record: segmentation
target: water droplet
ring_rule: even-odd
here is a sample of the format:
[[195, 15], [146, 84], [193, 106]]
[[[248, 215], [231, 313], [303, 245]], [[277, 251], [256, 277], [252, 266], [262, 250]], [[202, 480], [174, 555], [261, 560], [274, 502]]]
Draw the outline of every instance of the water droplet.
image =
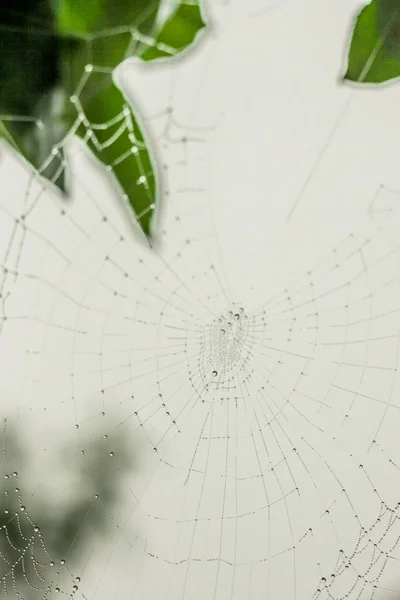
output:
[[37, 526], [35, 526], [34, 529], [35, 532], [39, 532], [39, 527]]
[[20, 508], [21, 512], [25, 512], [26, 508], [25, 506], [21, 506]]
[[50, 566], [53, 566], [51, 567], [55, 566], [55, 565], [54, 561], [50, 561]]
[[61, 559], [60, 561], [61, 565], [65, 565], [65, 561], [66, 563], [65, 559]]
[[235, 315], [235, 319], [238, 320], [240, 319], [240, 316], [237, 312]]
[[103, 437], [103, 439], [108, 439], [108, 435], [106, 433]]
[[6, 508], [4, 512], [6, 513], [4, 514], [6, 514], [10, 513], [9, 512], [8, 508], [7, 510]]
[[79, 424], [75, 424], [75, 428], [78, 429], [79, 429]]
[[212, 375], [213, 377], [217, 377], [218, 374], [216, 370], [215, 369], [212, 373]]
[[153, 452], [157, 452], [157, 448], [155, 446], [153, 449]]
[[59, 587], [56, 587], [55, 590], [57, 593], [61, 591]]
[[76, 585], [77, 584], [73, 585], [73, 590], [76, 591], [78, 590], [78, 586]]
[[114, 452], [110, 451], [112, 452], [109, 453], [110, 457], [114, 457]]
[[13, 474], [14, 477], [17, 477], [18, 475], [19, 474], [15, 471]]
[[226, 334], [225, 329], [221, 329], [221, 332], [224, 336], [225, 332]]

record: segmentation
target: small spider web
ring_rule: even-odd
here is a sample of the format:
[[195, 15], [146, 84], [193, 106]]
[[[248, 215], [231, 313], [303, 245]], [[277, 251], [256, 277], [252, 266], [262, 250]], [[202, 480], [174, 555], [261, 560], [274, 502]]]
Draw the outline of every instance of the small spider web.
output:
[[2, 462], [3, 480], [1, 484], [1, 524], [0, 577], [2, 596], [21, 600], [25, 598], [36, 598], [46, 600], [56, 597], [83, 600], [88, 598], [79, 591], [81, 578], [72, 574], [65, 559], [55, 560], [48, 551], [40, 527], [29, 517], [29, 507], [25, 503], [24, 496], [20, 486], [18, 472], [14, 471], [10, 473], [4, 472], [10, 462], [7, 452], [7, 422], [5, 418], [2, 434]]

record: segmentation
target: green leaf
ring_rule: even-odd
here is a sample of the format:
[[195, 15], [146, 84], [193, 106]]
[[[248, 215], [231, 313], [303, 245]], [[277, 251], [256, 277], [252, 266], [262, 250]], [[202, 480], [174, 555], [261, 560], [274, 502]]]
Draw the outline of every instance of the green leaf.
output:
[[60, 33], [81, 36], [88, 36], [93, 33], [105, 31], [126, 26], [133, 27], [147, 17], [148, 13], [153, 12], [157, 13], [160, 1], [157, 0], [52, 0], [56, 17], [57, 28]]
[[[118, 65], [126, 59], [137, 54], [138, 41], [134, 35], [139, 26], [148, 33], [152, 30], [159, 10], [160, 0], [52, 0], [56, 7], [57, 23], [60, 32], [77, 36], [85, 36], [74, 40], [74, 46], [63, 44], [60, 64], [63, 83], [69, 94], [73, 95], [85, 76], [85, 66], [89, 64], [99, 68], [115, 69]], [[89, 94], [89, 89], [86, 85], [85, 93]], [[92, 86], [91, 91], [95, 93]]]
[[400, 6], [398, 0], [378, 0], [378, 28], [386, 48], [395, 60], [400, 61]]
[[103, 73], [94, 73], [93, 77], [97, 80], [96, 85], [100, 90], [92, 100], [81, 106], [79, 110], [83, 112], [85, 119], [77, 133], [86, 143], [98, 160], [108, 167], [115, 177], [128, 204], [132, 208], [141, 227], [146, 235], [150, 235], [150, 228], [157, 191], [155, 172], [143, 134], [138, 122], [133, 115], [132, 110], [123, 94], [114, 83], [110, 75]]
[[57, 31], [66, 33], [85, 36], [95, 30], [97, 23], [101, 20], [103, 11], [102, 3], [98, 0], [86, 0], [83, 2], [79, 0], [72, 1], [70, 0], [53, 0], [54, 8], [54, 12], [56, 19]]
[[[148, 237], [151, 233], [151, 222], [158, 199], [154, 167], [140, 127], [125, 98], [112, 81], [111, 73], [123, 60], [135, 54], [137, 46], [129, 29], [111, 34], [94, 35], [89, 42], [81, 40], [78, 47], [74, 48], [71, 55], [70, 49], [66, 48], [61, 62], [64, 86], [70, 96], [77, 96], [79, 111], [74, 116], [86, 116], [86, 126], [81, 126], [76, 133], [84, 140], [97, 159], [107, 167], [112, 166], [112, 171], [128, 204], [133, 211], [143, 231]], [[129, 111], [131, 130], [121, 128], [126, 119], [120, 119], [115, 125], [108, 127], [104, 130], [99, 128], [100, 124], [112, 121], [123, 114], [124, 109]], [[158, 2], [152, 4], [153, 11], [150, 17], [146, 12], [148, 29], [153, 26], [158, 10]], [[93, 138], [87, 141], [87, 131], [93, 123], [97, 126], [93, 128]], [[137, 154], [132, 154], [132, 148], [137, 148]], [[113, 139], [113, 143], [108, 145], [109, 139]], [[145, 182], [139, 182], [144, 175]]]
[[147, 61], [165, 57], [173, 56], [187, 48], [193, 44], [199, 34], [206, 25], [200, 8], [197, 2], [189, 3], [181, 2], [173, 14], [167, 20], [158, 33], [154, 37], [154, 44], [145, 44], [148, 46], [141, 54], [141, 59]]
[[346, 73], [344, 79], [355, 82], [364, 83], [374, 83], [379, 84], [400, 77], [400, 62], [392, 56], [386, 45], [387, 40], [382, 37], [378, 20], [379, 0], [373, 0], [359, 14], [355, 25], [351, 42], [348, 59], [348, 68]]

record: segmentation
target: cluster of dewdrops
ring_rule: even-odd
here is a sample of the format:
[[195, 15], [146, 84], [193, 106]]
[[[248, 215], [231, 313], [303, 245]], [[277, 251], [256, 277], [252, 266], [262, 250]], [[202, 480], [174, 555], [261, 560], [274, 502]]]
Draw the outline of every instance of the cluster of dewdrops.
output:
[[[243, 316], [244, 310], [242, 307], [239, 311], [234, 313], [232, 310], [229, 311], [228, 316], [223, 315], [218, 318], [218, 323], [220, 334], [223, 336], [228, 335], [228, 338], [235, 342], [238, 332], [233, 326], [233, 321], [238, 322], [241, 318]], [[218, 376], [218, 370], [213, 370], [212, 374], [214, 378]], [[248, 315], [245, 315], [246, 320]]]
[[[43, 550], [50, 560], [47, 566], [55, 567], [56, 561], [52, 560], [42, 538], [42, 534], [39, 527], [32, 521], [26, 511], [26, 507], [22, 503], [21, 493], [19, 487], [15, 487], [14, 490], [18, 495], [19, 503], [19, 511], [15, 511], [14, 515], [18, 517], [20, 513], [23, 513], [28, 521], [32, 526], [34, 532], [30, 538], [27, 538], [23, 532], [18, 518], [16, 521], [17, 527], [21, 536], [21, 538], [27, 541], [27, 547], [32, 544], [36, 535], [39, 539]], [[0, 577], [0, 583], [4, 584], [6, 590], [6, 584], [7, 576], [10, 575], [12, 579], [15, 590], [16, 588], [16, 584], [13, 570], [17, 563], [15, 563], [11, 568], [9, 573]], [[78, 583], [82, 580], [78, 575], [73, 579], [72, 592], [68, 594], [71, 599], [78, 590]], [[46, 600], [48, 598], [48, 594], [51, 593], [54, 583], [54, 581], [47, 586], [47, 592], [42, 596], [42, 600]], [[5, 474], [3, 479], [8, 480], [11, 478], [17, 479], [19, 474], [15, 471], [11, 474]], [[11, 546], [12, 544], [7, 532], [7, 526], [5, 523], [2, 527], [5, 531], [5, 535]], [[53, 590], [58, 593], [66, 594], [66, 592], [57, 585]], [[65, 559], [60, 559], [60, 564], [69, 571]], [[3, 511], [6, 515], [10, 514], [8, 507]], [[4, 493], [6, 497], [10, 494], [6, 489]], [[25, 578], [28, 585], [34, 589], [27, 579]], [[55, 575], [59, 576], [61, 572], [57, 571]], [[13, 518], [11, 515], [10, 520]]]

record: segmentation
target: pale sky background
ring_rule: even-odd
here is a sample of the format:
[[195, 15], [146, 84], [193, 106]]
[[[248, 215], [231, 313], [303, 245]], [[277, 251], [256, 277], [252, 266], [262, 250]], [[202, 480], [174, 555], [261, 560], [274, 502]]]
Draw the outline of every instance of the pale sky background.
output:
[[[71, 147], [73, 199], [67, 204], [29, 182], [29, 172], [4, 151], [0, 162], [1, 214], [2, 313], [6, 318], [0, 336], [2, 415], [16, 418], [30, 452], [30, 471], [24, 475], [28, 495], [53, 497], [56, 512], [70, 498], [71, 476], [57, 467], [56, 450], [66, 443], [73, 463], [95, 472], [89, 449], [104, 446], [104, 461], [115, 460], [115, 475], [122, 469], [117, 448], [102, 440], [126, 434], [139, 463], [136, 472], [121, 475], [121, 498], [113, 513], [112, 534], [105, 540], [100, 538], [72, 568], [81, 577], [80, 592], [90, 599], [187, 600], [371, 600], [394, 600], [399, 597], [400, 482], [398, 349], [400, 336], [399, 258], [396, 226], [399, 222], [400, 178], [398, 165], [400, 85], [393, 84], [378, 89], [340, 84], [351, 25], [361, 4], [352, 0], [235, 1], [205, 4], [209, 30], [185, 57], [151, 66], [128, 60], [117, 75], [140, 115], [162, 174], [161, 246], [150, 253], [132, 233], [120, 201], [105, 176]], [[25, 214], [26, 230], [14, 220]]]

